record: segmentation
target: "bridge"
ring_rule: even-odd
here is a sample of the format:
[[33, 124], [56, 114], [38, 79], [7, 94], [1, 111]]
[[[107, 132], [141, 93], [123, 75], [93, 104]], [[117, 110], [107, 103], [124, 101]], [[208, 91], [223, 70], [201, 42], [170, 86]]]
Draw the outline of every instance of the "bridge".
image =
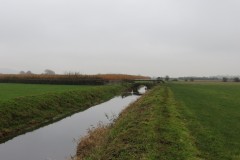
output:
[[132, 81], [137, 82], [146, 82], [159, 83], [165, 83], [163, 80], [159, 79], [136, 79]]

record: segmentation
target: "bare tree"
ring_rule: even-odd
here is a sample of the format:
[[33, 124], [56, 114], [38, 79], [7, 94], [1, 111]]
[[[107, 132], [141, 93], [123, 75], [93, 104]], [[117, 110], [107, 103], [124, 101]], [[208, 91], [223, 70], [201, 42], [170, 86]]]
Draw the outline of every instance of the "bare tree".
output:
[[225, 82], [229, 81], [228, 80], [228, 78], [227, 77], [223, 77], [222, 81]]
[[20, 71], [19, 74], [26, 74], [24, 71]]
[[55, 72], [54, 71], [49, 69], [45, 69], [44, 72], [44, 74], [49, 75], [55, 75]]
[[27, 71], [26, 74], [33, 74], [31, 71]]
[[162, 80], [162, 78], [160, 77], [155, 78], [157, 79], [157, 83], [160, 83]]
[[165, 81], [169, 81], [170, 77], [168, 75], [165, 77]]
[[240, 82], [240, 81], [239, 77], [236, 77], [232, 80], [235, 82]]

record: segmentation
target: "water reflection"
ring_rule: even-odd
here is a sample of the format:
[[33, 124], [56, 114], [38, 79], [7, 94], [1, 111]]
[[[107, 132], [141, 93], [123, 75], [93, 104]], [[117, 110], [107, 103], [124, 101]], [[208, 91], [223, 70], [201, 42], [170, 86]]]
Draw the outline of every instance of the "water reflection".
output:
[[34, 131], [26, 133], [4, 143], [0, 144], [0, 159], [3, 160], [64, 160], [71, 155], [75, 154], [77, 143], [74, 141], [87, 134], [87, 130], [90, 126], [95, 127], [100, 122], [106, 124], [110, 123], [109, 118], [106, 117], [116, 116], [127, 106], [132, 102], [137, 100], [139, 96], [131, 94], [129, 95], [122, 96], [116, 97], [107, 102], [97, 105], [86, 110], [82, 112], [77, 113], [71, 116], [49, 125], [38, 129]]
[[130, 92], [126, 92], [121, 95], [122, 97], [122, 98], [132, 95], [142, 95], [146, 93], [147, 89], [147, 87], [145, 86], [143, 86], [141, 87], [135, 91], [133, 90]]
[[146, 93], [147, 89], [147, 88], [148, 87], [144, 86], [140, 88], [139, 87], [138, 92], [141, 96], [142, 95], [145, 93]]

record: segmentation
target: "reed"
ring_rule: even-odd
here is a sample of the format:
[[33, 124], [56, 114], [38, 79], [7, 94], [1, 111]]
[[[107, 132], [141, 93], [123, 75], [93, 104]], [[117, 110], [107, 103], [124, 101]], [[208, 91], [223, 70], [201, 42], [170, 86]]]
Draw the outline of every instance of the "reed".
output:
[[21, 74], [17, 75], [11, 74], [0, 74], [0, 83], [16, 83], [35, 84], [56, 84], [75, 85], [103, 85], [108, 83], [111, 81], [134, 80], [132, 79], [147, 79], [150, 77], [140, 76], [131, 75], [117, 74], [109, 74], [89, 75], [74, 74], [56, 75], [36, 74]]

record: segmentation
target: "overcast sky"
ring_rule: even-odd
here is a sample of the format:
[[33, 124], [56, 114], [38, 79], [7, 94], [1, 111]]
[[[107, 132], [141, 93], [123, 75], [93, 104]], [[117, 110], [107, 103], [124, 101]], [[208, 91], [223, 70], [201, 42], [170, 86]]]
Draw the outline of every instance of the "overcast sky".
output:
[[60, 73], [67, 71], [79, 72], [85, 74], [108, 73], [118, 73], [137, 74], [153, 76], [200, 76], [223, 75], [227, 74], [232, 75], [240, 75], [240, 0], [20, 0], [0, 0], [0, 68], [9, 68], [19, 70], [30, 70], [35, 73], [41, 73], [48, 68]]

